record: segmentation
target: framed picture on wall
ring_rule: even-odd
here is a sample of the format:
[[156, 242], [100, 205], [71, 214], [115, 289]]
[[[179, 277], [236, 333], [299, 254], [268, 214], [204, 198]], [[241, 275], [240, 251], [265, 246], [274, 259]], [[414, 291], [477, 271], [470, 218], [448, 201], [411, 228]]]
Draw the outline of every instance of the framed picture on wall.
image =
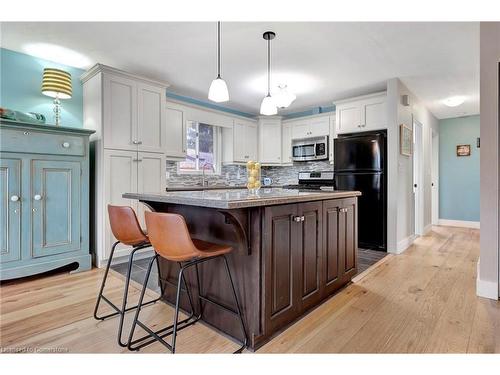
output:
[[406, 125], [401, 123], [400, 128], [400, 151], [401, 155], [410, 156], [411, 156], [412, 152], [412, 144], [413, 140], [412, 129]]
[[471, 150], [470, 145], [457, 145], [456, 147], [456, 151], [457, 157], [468, 156], [472, 155], [471, 154]]

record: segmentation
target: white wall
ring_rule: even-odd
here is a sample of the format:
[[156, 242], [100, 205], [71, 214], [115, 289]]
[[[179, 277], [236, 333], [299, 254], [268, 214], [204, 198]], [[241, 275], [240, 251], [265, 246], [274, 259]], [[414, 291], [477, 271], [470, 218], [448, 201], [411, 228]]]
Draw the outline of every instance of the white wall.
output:
[[481, 148], [480, 175], [480, 225], [481, 229], [480, 248], [480, 261], [478, 266], [477, 295], [493, 299], [498, 299], [499, 295], [500, 276], [499, 235], [500, 228], [499, 217], [500, 212], [499, 193], [499, 148], [500, 144], [499, 137], [499, 73], [500, 51], [500, 22], [482, 22], [480, 26], [480, 126]]
[[[389, 158], [388, 171], [388, 252], [399, 253], [404, 251], [415, 238], [414, 222], [413, 177], [413, 162], [412, 157], [400, 155], [399, 148], [399, 125], [403, 123], [413, 128], [413, 118], [423, 125], [423, 154], [424, 172], [423, 181], [424, 209], [424, 228], [430, 225], [432, 221], [431, 188], [432, 179], [431, 172], [431, 155], [432, 129], [438, 132], [438, 121], [414, 94], [398, 79], [394, 78], [388, 81], [387, 88], [388, 112], [388, 154]], [[408, 95], [410, 100], [410, 106], [402, 106], [401, 95]]]

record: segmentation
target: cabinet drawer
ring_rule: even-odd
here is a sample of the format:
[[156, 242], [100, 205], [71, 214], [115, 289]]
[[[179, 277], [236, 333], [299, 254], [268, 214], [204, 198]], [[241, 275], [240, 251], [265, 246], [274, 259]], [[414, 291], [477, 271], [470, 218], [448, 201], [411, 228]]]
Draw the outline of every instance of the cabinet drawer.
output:
[[83, 137], [61, 134], [53, 134], [29, 130], [5, 129], [0, 129], [1, 147], [3, 152], [24, 152], [44, 154], [71, 155], [76, 155], [83, 156], [85, 153], [85, 143]]

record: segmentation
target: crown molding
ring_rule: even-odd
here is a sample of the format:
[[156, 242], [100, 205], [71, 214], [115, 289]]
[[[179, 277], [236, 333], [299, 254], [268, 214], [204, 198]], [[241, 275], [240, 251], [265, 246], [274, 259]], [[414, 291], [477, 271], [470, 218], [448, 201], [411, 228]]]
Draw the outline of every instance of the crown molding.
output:
[[97, 63], [92, 67], [80, 76], [80, 80], [83, 84], [99, 73], [107, 73], [132, 79], [141, 81], [144, 83], [164, 88], [168, 88], [170, 85], [169, 83], [162, 81], [155, 80], [142, 76], [126, 72], [122, 70], [108, 66], [103, 64]]

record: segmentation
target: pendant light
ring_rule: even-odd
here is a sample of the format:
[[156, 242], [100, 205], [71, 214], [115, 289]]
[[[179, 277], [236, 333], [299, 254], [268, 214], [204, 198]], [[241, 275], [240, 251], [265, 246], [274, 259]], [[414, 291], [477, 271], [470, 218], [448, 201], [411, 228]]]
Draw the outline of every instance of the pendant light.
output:
[[218, 67], [217, 74], [218, 72], [217, 78], [213, 80], [210, 86], [208, 95], [208, 99], [215, 102], [225, 102], [229, 100], [229, 95], [227, 85], [225, 81], [221, 78], [220, 71], [221, 64], [220, 53], [220, 48], [221, 44], [220, 39], [220, 20], [217, 24], [217, 69]]
[[268, 31], [263, 34], [264, 40], [267, 40], [268, 46], [268, 89], [267, 94], [263, 100], [261, 106], [260, 110], [260, 114], [265, 115], [277, 115], [277, 108], [275, 103], [270, 93], [270, 74], [271, 76], [270, 69], [270, 41], [275, 38], [276, 34], [272, 31]]
[[278, 89], [274, 95], [273, 96], [275, 100], [276, 105], [278, 108], [283, 109], [289, 107], [294, 100], [296, 99], [296, 95], [289, 91], [287, 85], [278, 85]]

